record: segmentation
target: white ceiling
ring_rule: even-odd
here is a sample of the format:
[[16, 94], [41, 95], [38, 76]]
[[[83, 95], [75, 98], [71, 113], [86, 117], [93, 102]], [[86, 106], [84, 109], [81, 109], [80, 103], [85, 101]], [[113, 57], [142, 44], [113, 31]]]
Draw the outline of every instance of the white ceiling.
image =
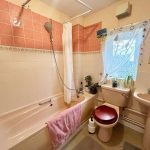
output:
[[[40, 0], [46, 3], [48, 5], [50, 5], [54, 7], [67, 15], [71, 17], [73, 17], [80, 14], [85, 12], [89, 10], [89, 9], [81, 4], [76, 0]], [[108, 6], [117, 1], [119, 0], [81, 0], [93, 8], [92, 12], [94, 12], [104, 8]]]

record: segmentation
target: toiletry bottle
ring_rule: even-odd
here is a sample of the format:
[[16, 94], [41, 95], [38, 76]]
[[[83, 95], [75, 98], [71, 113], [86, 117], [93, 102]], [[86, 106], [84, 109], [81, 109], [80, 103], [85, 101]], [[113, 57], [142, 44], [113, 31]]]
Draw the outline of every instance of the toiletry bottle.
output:
[[81, 82], [80, 85], [79, 91], [82, 92], [83, 90], [83, 82]]

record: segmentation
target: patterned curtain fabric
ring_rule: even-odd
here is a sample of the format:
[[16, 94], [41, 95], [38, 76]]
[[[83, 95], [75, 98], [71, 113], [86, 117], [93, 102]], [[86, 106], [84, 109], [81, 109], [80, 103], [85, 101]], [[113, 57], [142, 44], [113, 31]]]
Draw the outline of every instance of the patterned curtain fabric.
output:
[[114, 30], [109, 32], [105, 42], [103, 54], [104, 70], [104, 76], [108, 75], [108, 78], [118, 78], [123, 79], [130, 75], [131, 76], [132, 76], [134, 80], [136, 79], [138, 64], [139, 64], [139, 60], [140, 52], [142, 48], [142, 45], [148, 33], [150, 24], [149, 21], [144, 21], [144, 22], [134, 25], [126, 26], [118, 29], [114, 29]]

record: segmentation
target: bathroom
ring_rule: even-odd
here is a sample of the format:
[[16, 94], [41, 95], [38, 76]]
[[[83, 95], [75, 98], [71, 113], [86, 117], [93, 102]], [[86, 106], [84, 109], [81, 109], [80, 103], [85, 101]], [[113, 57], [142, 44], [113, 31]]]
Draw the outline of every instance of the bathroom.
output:
[[[150, 73], [150, 36], [149, 32], [150, 18], [150, 0], [94, 0], [23, 0], [0, 0], [0, 103], [0, 150], [51, 150], [55, 149], [70, 150], [84, 149], [101, 150], [150, 150], [150, 145], [149, 141], [150, 133], [150, 113], [149, 109], [150, 103], [150, 79], [149, 81]], [[104, 108], [106, 114], [110, 112], [114, 115], [113, 122], [105, 123], [97, 118], [97, 112]], [[66, 124], [66, 116], [74, 119], [68, 122], [69, 128]], [[121, 37], [125, 42], [120, 45]], [[69, 130], [62, 130], [68, 127]], [[111, 49], [114, 52], [110, 53]], [[109, 123], [109, 128], [106, 127]], [[114, 56], [118, 54], [117, 58]]]

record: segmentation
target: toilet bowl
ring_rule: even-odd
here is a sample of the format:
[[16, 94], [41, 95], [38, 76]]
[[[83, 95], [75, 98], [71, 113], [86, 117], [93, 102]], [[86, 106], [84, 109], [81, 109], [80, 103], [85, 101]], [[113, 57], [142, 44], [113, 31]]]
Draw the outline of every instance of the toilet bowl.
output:
[[98, 137], [101, 141], [105, 142], [109, 142], [111, 138], [112, 134], [112, 130], [113, 128], [117, 123], [119, 119], [119, 108], [124, 107], [127, 105], [130, 92], [130, 89], [128, 88], [114, 88], [110, 85], [103, 85], [101, 86], [102, 90], [102, 93], [103, 99], [105, 102], [103, 105], [99, 106], [94, 110], [93, 115], [95, 123], [99, 126]]
[[104, 103], [104, 104], [96, 108], [94, 112], [93, 113], [94, 120], [97, 125], [99, 126], [98, 137], [101, 141], [106, 142], [110, 141], [112, 134], [112, 128], [117, 124], [119, 117], [119, 107], [112, 105], [113, 104]]

